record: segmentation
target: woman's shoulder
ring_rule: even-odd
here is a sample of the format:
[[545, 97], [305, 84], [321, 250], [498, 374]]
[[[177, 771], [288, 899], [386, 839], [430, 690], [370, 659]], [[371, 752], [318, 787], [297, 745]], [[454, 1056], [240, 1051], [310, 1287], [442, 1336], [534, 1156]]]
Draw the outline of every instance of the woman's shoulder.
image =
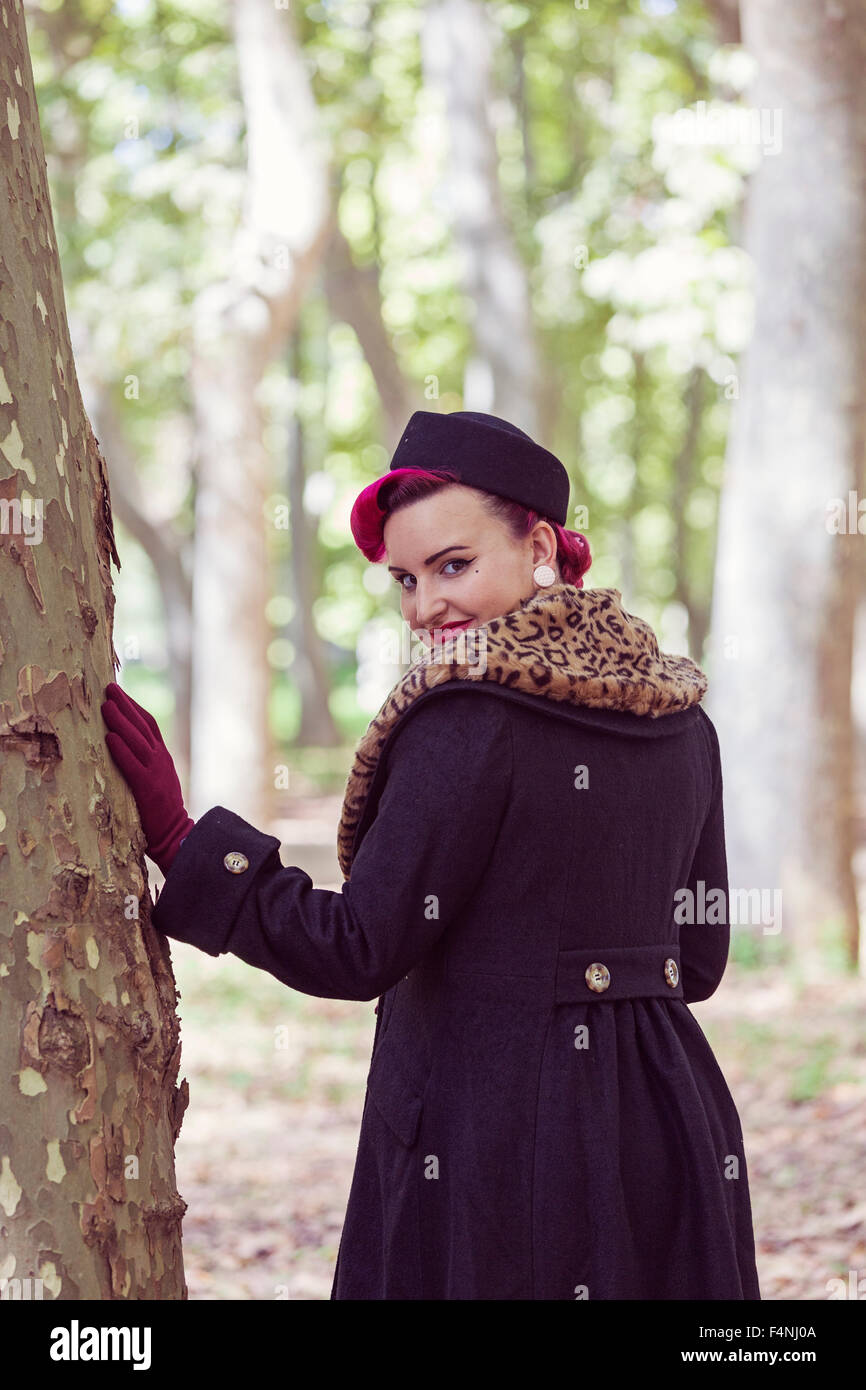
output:
[[509, 719], [509, 705], [507, 699], [503, 700], [501, 687], [492, 686], [490, 682], [473, 682], [455, 679], [427, 689], [405, 710], [398, 726], [404, 729], [414, 724], [430, 728], [472, 724], [484, 725], [493, 722], [506, 727]]
[[393, 729], [387, 745], [388, 758], [394, 756], [398, 747], [404, 756], [414, 749], [430, 752], [434, 747], [451, 759], [464, 753], [477, 756], [485, 749], [511, 740], [511, 715], [508, 701], [502, 699], [498, 691], [469, 682], [451, 681], [427, 690], [405, 710]]
[[396, 720], [383, 751], [389, 760], [399, 748], [403, 757], [415, 749], [422, 753], [437, 749], [444, 756], [454, 757], [464, 752], [471, 757], [519, 740], [526, 732], [526, 721], [553, 718], [600, 733], [643, 739], [682, 736], [698, 737], [711, 764], [717, 764], [720, 756], [717, 732], [710, 718], [699, 702], [682, 710], [654, 717], [611, 707], [584, 705], [555, 700], [489, 681], [468, 681], [455, 679], [427, 689], [415, 698]]

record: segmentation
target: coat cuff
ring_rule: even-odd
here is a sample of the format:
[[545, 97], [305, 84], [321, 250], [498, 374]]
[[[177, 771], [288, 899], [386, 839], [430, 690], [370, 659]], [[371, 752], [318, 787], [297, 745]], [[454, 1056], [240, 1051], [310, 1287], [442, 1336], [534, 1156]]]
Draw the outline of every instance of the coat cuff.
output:
[[261, 832], [239, 815], [221, 806], [214, 806], [200, 818], [182, 842], [151, 912], [151, 924], [170, 938], [191, 944], [215, 957], [229, 949], [226, 943], [263, 866], [283, 867], [279, 857], [280, 841], [277, 837]]

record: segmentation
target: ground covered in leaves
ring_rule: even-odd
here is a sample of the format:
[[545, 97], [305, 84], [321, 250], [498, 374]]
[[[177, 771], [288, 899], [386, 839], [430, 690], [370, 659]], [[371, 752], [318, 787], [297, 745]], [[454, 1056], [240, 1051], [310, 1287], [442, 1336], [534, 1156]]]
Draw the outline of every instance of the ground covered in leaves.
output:
[[[375, 1021], [374, 1004], [317, 999], [294, 992], [229, 955], [214, 959], [188, 946], [172, 943], [182, 1019], [182, 1075], [189, 1079], [190, 1100], [177, 1145], [177, 1184], [188, 1209], [183, 1225], [184, 1260], [190, 1299], [328, 1300], [353, 1169]], [[832, 1280], [861, 1280], [860, 1299], [866, 1296], [866, 982], [843, 977], [797, 982], [779, 968], [747, 970], [732, 961], [716, 996], [692, 1007], [715, 1052], [734, 1098], [743, 1124], [763, 1299], [827, 1300], [838, 1287]], [[284, 845], [283, 862], [301, 864], [321, 887], [337, 887], [340, 880], [311, 868], [311, 846], [297, 844], [295, 859]], [[295, 841], [291, 826], [280, 825], [274, 832]], [[333, 807], [318, 825], [330, 825]]]

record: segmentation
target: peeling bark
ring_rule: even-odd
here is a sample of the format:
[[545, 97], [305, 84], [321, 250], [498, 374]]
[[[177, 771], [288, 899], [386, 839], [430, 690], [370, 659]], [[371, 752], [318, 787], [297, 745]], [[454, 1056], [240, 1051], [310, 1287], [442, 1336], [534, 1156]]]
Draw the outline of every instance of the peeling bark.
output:
[[0, 234], [0, 896], [0, 1279], [41, 1280], [46, 1299], [181, 1299], [186, 1297], [181, 1248], [182, 1201], [175, 1187], [174, 1145], [188, 1097], [187, 1082], [177, 1085], [181, 1048], [168, 941], [152, 928], [142, 838], [133, 801], [107, 750], [100, 708], [105, 686], [120, 665], [113, 647], [112, 561], [119, 569], [105, 464], [84, 412], [71, 349], [21, 0], [11, 0], [0, 28], [0, 154], [5, 212]]

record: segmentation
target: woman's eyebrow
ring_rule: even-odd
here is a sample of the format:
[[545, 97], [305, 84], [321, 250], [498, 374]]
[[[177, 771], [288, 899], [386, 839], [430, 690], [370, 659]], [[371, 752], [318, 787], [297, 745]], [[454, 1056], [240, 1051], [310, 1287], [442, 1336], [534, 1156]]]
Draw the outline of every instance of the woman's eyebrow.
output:
[[[454, 549], [463, 550], [471, 548], [465, 545], [450, 545], [430, 556], [423, 562], [426, 568], [447, 552]], [[389, 571], [400, 570], [398, 571], [407, 572], [400, 566], [389, 565]]]

